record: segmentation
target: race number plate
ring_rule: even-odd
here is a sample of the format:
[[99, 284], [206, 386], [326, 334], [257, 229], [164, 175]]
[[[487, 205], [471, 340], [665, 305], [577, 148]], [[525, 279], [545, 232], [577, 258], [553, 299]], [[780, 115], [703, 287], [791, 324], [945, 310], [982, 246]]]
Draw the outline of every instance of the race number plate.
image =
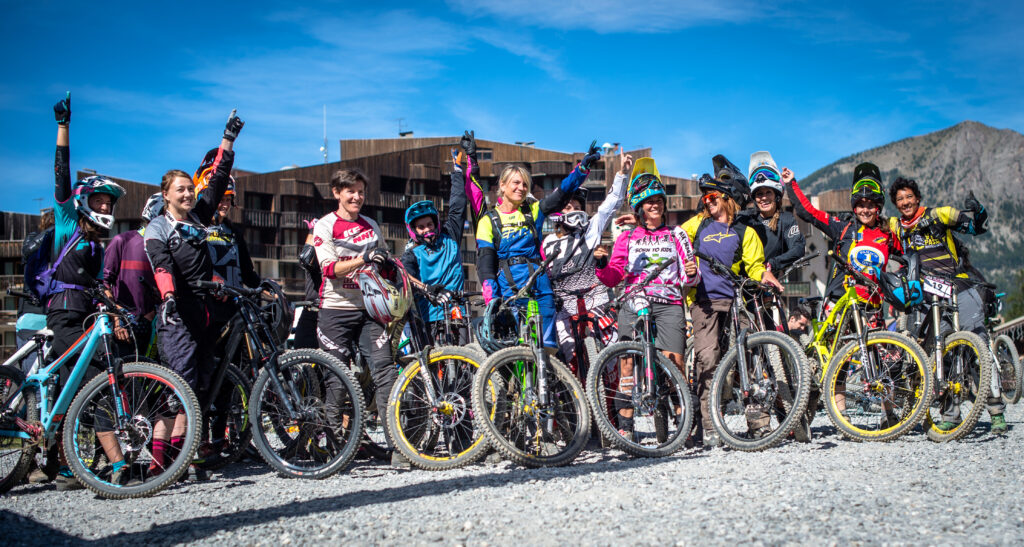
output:
[[923, 285], [924, 291], [938, 296], [944, 298], [949, 298], [952, 296], [953, 286], [945, 280], [939, 278], [928, 276], [923, 276]]

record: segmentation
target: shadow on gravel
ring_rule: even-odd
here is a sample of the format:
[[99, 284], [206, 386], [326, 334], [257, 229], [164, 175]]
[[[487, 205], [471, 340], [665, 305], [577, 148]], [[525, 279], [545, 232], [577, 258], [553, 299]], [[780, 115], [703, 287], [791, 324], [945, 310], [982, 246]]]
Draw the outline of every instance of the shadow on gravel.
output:
[[18, 545], [29, 544], [52, 545], [79, 544], [85, 543], [80, 538], [70, 535], [29, 518], [21, 516], [6, 510], [0, 510], [0, 528], [2, 528], [2, 542], [7, 545]]
[[[379, 490], [360, 490], [335, 496], [219, 515], [184, 519], [173, 523], [157, 525], [146, 531], [116, 534], [99, 540], [106, 544], [113, 542], [121, 544], [184, 543], [201, 540], [224, 530], [230, 530], [283, 518], [287, 519], [315, 513], [342, 511], [349, 508], [402, 501], [431, 496], [443, 496], [449, 493], [477, 488], [498, 488], [554, 478], [572, 478], [595, 474], [643, 468], [679, 460], [689, 460], [707, 456], [700, 453], [688, 453], [678, 457], [659, 459], [640, 458], [623, 460], [616, 458], [598, 462], [577, 464], [569, 467], [528, 470], [516, 467], [507, 467], [501, 471], [474, 476], [467, 476], [423, 482]], [[82, 540], [73, 538], [78, 543]]]

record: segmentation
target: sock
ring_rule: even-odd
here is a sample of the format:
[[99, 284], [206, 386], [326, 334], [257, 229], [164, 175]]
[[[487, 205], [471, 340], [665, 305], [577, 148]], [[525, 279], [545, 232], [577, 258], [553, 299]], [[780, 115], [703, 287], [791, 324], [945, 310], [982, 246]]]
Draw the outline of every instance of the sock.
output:
[[123, 460], [111, 464], [112, 472], [116, 472], [126, 464], [127, 463]]
[[153, 439], [152, 444], [152, 461], [149, 467], [149, 472], [162, 472], [166, 466], [166, 456], [165, 452], [169, 449], [169, 442], [161, 439]]
[[60, 466], [59, 470], [59, 474], [65, 477], [73, 477], [73, 475], [69, 467], [65, 466]]

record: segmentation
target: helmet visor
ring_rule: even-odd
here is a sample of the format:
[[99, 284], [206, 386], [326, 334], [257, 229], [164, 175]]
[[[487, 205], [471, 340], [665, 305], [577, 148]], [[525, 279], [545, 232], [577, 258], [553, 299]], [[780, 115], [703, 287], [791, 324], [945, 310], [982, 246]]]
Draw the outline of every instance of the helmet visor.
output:
[[749, 180], [750, 183], [758, 183], [770, 180], [775, 182], [779, 182], [780, 178], [779, 174], [770, 169], [764, 168], [759, 168], [753, 172]]
[[881, 194], [883, 193], [880, 183], [874, 179], [864, 178], [855, 182], [850, 193], [853, 195], [860, 193], [867, 192]]

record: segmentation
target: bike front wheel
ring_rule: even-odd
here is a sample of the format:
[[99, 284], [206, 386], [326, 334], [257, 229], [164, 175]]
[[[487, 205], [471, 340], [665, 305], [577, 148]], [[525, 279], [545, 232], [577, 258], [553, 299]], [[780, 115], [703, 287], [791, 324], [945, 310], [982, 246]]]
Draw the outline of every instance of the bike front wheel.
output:
[[[113, 387], [107, 374], [100, 374], [84, 385], [74, 399], [65, 418], [63, 436], [64, 451], [73, 474], [84, 486], [103, 497], [114, 499], [134, 498], [153, 495], [177, 480], [186, 470], [193, 457], [200, 438], [201, 413], [196, 395], [180, 376], [164, 367], [149, 363], [135, 362], [122, 365], [122, 373], [114, 377], [116, 383]], [[113, 461], [119, 451], [124, 463], [115, 472]], [[159, 442], [165, 445], [164, 450], [153, 450]], [[172, 434], [182, 440], [175, 441]]]
[[583, 449], [589, 438], [590, 413], [580, 384], [564, 364], [553, 357], [549, 358], [546, 393], [538, 389], [540, 368], [533, 350], [527, 347], [510, 347], [496, 352], [486, 359], [478, 371], [474, 381], [472, 402], [477, 428], [483, 431], [491, 445], [513, 462], [530, 467], [562, 466], [570, 463]]
[[765, 331], [750, 334], [746, 339], [744, 352], [750, 389], [744, 390], [740, 380], [740, 364], [738, 347], [731, 348], [719, 363], [712, 381], [708, 406], [713, 427], [724, 443], [732, 448], [743, 451], [758, 451], [766, 449], [782, 441], [805, 417], [804, 413], [810, 394], [810, 368], [800, 348], [793, 339], [779, 332]]
[[[433, 349], [425, 365], [417, 360], [405, 366], [390, 394], [387, 416], [388, 432], [395, 447], [416, 467], [431, 470], [453, 469], [474, 462], [482, 456], [487, 447], [487, 442], [480, 430], [475, 427], [471, 402], [473, 381], [483, 357], [464, 348], [451, 346]], [[427, 382], [431, 382], [436, 398], [433, 405], [429, 399]], [[495, 394], [493, 389], [489, 395], [493, 399]]]
[[945, 339], [942, 364], [945, 382], [936, 386], [942, 394], [932, 400], [927, 412], [923, 426], [929, 439], [936, 442], [945, 442], [960, 439], [972, 431], [985, 407], [989, 392], [992, 370], [992, 357], [983, 340], [972, 332], [961, 331], [951, 334]]
[[1001, 391], [1001, 398], [1005, 404], [1016, 404], [1020, 400], [1022, 392], [1022, 381], [1024, 381], [1024, 365], [1021, 361], [1014, 342], [1007, 335], [999, 335], [992, 340], [992, 348], [995, 359], [995, 371], [999, 376]]
[[[343, 364], [331, 355], [319, 350], [289, 350], [278, 358], [276, 366], [264, 366], [253, 387], [248, 419], [253, 425], [253, 440], [261, 456], [273, 469], [286, 476], [309, 479], [323, 479], [341, 470], [354, 458], [363, 430], [363, 403], [361, 391]], [[276, 389], [272, 374], [276, 374], [283, 393]]]
[[[663, 457], [673, 454], [684, 445], [693, 420], [692, 399], [689, 386], [679, 368], [659, 352], [655, 351], [655, 363], [644, 363], [644, 345], [639, 342], [617, 342], [604, 349], [591, 364], [586, 381], [586, 396], [593, 412], [594, 420], [600, 432], [613, 446], [630, 454], [643, 457]], [[622, 370], [632, 370], [629, 377], [634, 379], [627, 391], [622, 381]]]
[[21, 482], [33, 460], [36, 447], [30, 440], [22, 437], [14, 419], [18, 418], [30, 423], [39, 424], [39, 411], [36, 402], [36, 392], [32, 389], [20, 391], [24, 383], [24, 378], [20, 371], [7, 366], [0, 366], [0, 408], [9, 412], [9, 418], [0, 423], [0, 493], [6, 492]]
[[924, 351], [917, 342], [903, 334], [885, 331], [874, 331], [866, 336], [865, 353], [875, 370], [874, 376], [869, 371], [869, 363], [863, 361], [858, 341], [849, 342], [837, 351], [825, 372], [825, 379], [822, 388], [826, 410], [836, 427], [850, 439], [860, 441], [891, 441], [908, 432], [924, 419], [933, 391], [934, 379]]

